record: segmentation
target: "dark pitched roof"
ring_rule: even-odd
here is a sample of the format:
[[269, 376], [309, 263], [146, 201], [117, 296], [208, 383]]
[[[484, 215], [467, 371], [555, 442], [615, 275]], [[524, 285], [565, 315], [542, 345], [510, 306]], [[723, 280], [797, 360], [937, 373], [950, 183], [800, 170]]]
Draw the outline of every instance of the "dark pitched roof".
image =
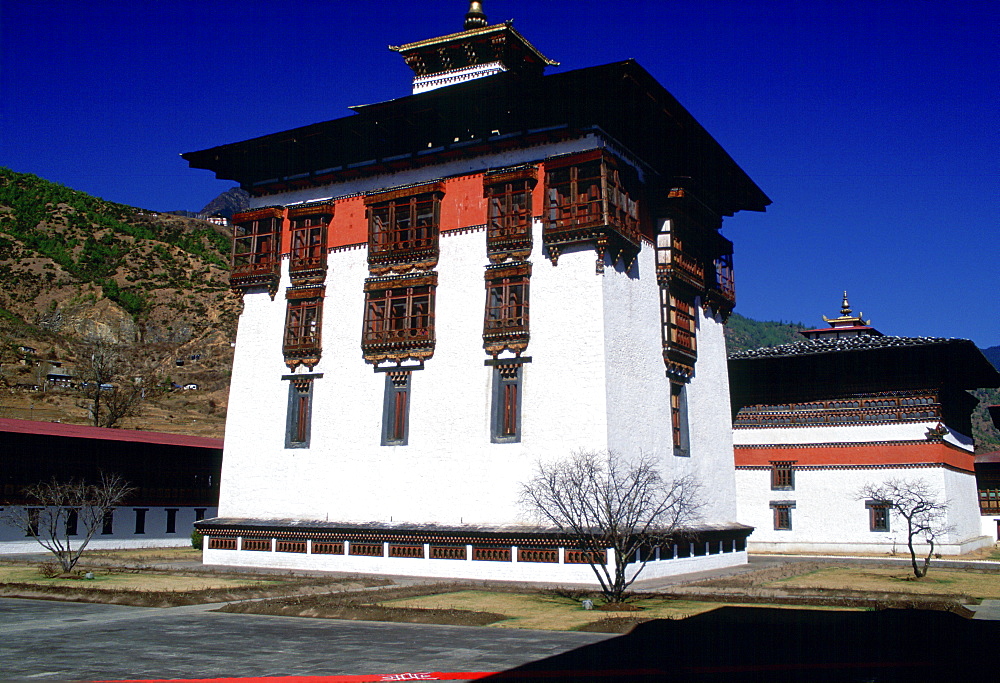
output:
[[678, 179], [694, 179], [700, 184], [693, 191], [720, 215], [731, 215], [740, 210], [762, 211], [772, 202], [682, 105], [634, 60], [543, 76], [507, 72], [380, 103], [353, 108], [354, 115], [182, 155], [192, 167], [213, 170], [219, 178], [236, 180], [247, 187], [273, 180], [285, 179], [323, 184], [351, 174], [383, 173], [433, 162], [503, 150], [533, 142], [578, 137], [599, 128], [644, 163], [667, 189]]
[[747, 359], [767, 357], [783, 357], [818, 354], [881, 348], [893, 348], [967, 342], [967, 340], [931, 337], [909, 337], [865, 335], [835, 339], [818, 339], [787, 343], [777, 346], [760, 348], [737, 352], [730, 354], [729, 359]]

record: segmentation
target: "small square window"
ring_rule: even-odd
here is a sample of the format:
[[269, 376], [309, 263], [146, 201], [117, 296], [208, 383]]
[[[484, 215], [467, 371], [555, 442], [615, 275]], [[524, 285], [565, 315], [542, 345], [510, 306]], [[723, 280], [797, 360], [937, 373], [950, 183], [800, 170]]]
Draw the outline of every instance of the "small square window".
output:
[[794, 461], [786, 462], [773, 461], [771, 471], [771, 490], [794, 490], [794, 468], [793, 470]]
[[883, 501], [866, 501], [866, 506], [869, 511], [870, 532], [886, 532], [890, 531], [890, 505]]

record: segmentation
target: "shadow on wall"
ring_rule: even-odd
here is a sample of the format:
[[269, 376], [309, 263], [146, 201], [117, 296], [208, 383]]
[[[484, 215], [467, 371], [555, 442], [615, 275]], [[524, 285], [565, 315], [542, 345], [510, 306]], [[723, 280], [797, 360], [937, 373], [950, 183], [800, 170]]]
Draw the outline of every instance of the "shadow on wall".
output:
[[726, 607], [681, 620], [657, 620], [638, 625], [631, 633], [507, 671], [481, 680], [552, 681], [764, 681], [839, 681], [905, 681], [992, 680], [995, 675], [995, 648], [1000, 639], [1000, 621], [975, 621], [947, 612], [912, 610], [890, 610], [859, 612], [817, 611], [790, 609]]

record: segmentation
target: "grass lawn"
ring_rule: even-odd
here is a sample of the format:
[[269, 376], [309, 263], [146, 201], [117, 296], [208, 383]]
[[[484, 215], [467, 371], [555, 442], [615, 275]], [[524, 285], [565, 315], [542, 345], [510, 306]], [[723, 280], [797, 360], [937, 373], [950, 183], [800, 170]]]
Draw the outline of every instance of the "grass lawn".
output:
[[[624, 611], [584, 610], [579, 600], [543, 592], [535, 593], [515, 593], [469, 590], [384, 601], [380, 602], [383, 606], [430, 609], [451, 609], [492, 612], [506, 615], [510, 618], [489, 625], [495, 627], [549, 630], [573, 630], [590, 623], [609, 618], [620, 618], [641, 620], [656, 619], [679, 619], [715, 609], [729, 603], [678, 600], [655, 597], [635, 600], [632, 604], [642, 608], [637, 611]], [[765, 605], [772, 607], [786, 607], [777, 605]]]
[[277, 581], [263, 581], [250, 578], [245, 579], [209, 576], [186, 576], [173, 573], [160, 573], [145, 571], [138, 573], [123, 573], [94, 569], [94, 580], [61, 578], [45, 578], [40, 575], [36, 566], [0, 566], [0, 587], [4, 584], [26, 584], [40, 586], [52, 586], [70, 588], [81, 590], [111, 590], [176, 592], [256, 586], [262, 587], [281, 583]]
[[85, 563], [89, 559], [115, 560], [123, 562], [136, 563], [155, 561], [176, 561], [185, 560], [202, 561], [202, 551], [194, 549], [190, 546], [183, 547], [147, 548], [116, 550], [85, 550], [80, 562]]
[[898, 593], [928, 595], [967, 595], [977, 598], [1000, 598], [1000, 574], [963, 570], [934, 569], [933, 563], [927, 576], [915, 581], [909, 567], [879, 568], [857, 567], [837, 567], [825, 568], [773, 581], [763, 585], [776, 588], [789, 587]]

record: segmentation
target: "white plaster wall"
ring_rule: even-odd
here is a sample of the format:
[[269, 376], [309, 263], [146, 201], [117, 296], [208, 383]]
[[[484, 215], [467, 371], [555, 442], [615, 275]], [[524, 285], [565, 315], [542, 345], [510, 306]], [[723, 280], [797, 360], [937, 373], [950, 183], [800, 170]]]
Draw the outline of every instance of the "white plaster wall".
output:
[[748, 523], [737, 515], [734, 469], [733, 435], [729, 391], [727, 357], [724, 335], [724, 326], [719, 318], [701, 308], [700, 301], [696, 299], [698, 356], [693, 377], [688, 386], [688, 407], [690, 438], [690, 458], [676, 458], [676, 463], [688, 465], [686, 470], [703, 484], [703, 520], [710, 523], [736, 521]]
[[[161, 507], [138, 505], [115, 508], [113, 534], [101, 534], [99, 529], [88, 545], [87, 549], [110, 549], [160, 547], [189, 547], [196, 515], [194, 507], [167, 506]], [[0, 518], [0, 554], [46, 552], [39, 543]], [[135, 534], [135, 508], [146, 509], [145, 524], [145, 534]], [[176, 509], [175, 533], [166, 533], [166, 509]], [[215, 507], [199, 508], [205, 510], [204, 517], [213, 517], [218, 513]], [[77, 536], [70, 540], [75, 544]]]
[[995, 542], [1000, 541], [1000, 515], [983, 515], [980, 517], [981, 529], [982, 535], [991, 539]]
[[[223, 550], [204, 550], [203, 557], [204, 564], [261, 567], [274, 567], [291, 570], [311, 570], [483, 580], [495, 580], [548, 582], [594, 586], [600, 585], [593, 570], [588, 564], [477, 561], [467, 560], [441, 560], [340, 555], [318, 555], [298, 553], [258, 552]], [[648, 562], [637, 577], [642, 580], [746, 564], [747, 552], [742, 551], [710, 555]]]
[[[906, 544], [905, 521], [895, 516], [890, 519], [890, 532], [871, 532], [869, 526], [869, 513], [863, 500], [856, 500], [856, 493], [863, 485], [894, 479], [924, 479], [949, 502], [948, 524], [954, 525], [953, 531], [944, 537], [941, 552], [949, 553], [966, 552], [990, 542], [982, 538], [981, 524], [972, 512], [978, 512], [978, 502], [969, 499], [969, 486], [975, 494], [974, 475], [935, 468], [890, 468], [874, 470], [846, 469], [796, 470], [794, 491], [771, 491], [769, 470], [740, 469], [736, 471], [737, 494], [740, 522], [756, 527], [748, 542], [749, 550], [820, 551], [844, 551], [861, 550], [883, 552], [904, 551]], [[772, 501], [795, 501], [791, 530], [774, 530]]]
[[481, 335], [484, 301], [485, 231], [442, 236], [436, 296], [436, 351], [423, 370], [414, 372], [411, 385], [409, 438], [407, 446], [380, 446], [384, 376], [361, 358], [360, 339], [364, 309], [363, 281], [367, 273], [364, 249], [331, 253], [323, 319], [323, 357], [314, 370], [325, 376], [315, 381], [310, 449], [284, 449], [287, 384], [280, 350], [285, 304], [281, 290], [273, 303], [266, 294], [250, 294], [241, 322], [234, 365], [233, 403], [227, 427], [220, 515], [226, 517], [287, 518], [362, 522], [385, 521], [454, 524], [507, 524], [523, 519], [517, 501], [520, 483], [529, 479], [539, 458], [559, 458], [578, 448], [607, 447], [601, 280], [594, 272], [593, 249], [566, 250], [555, 267], [535, 253], [531, 290], [532, 335], [522, 397], [522, 443], [492, 445], [489, 438], [489, 410], [492, 369], [485, 366]]
[[[813, 426], [762, 428], [737, 428], [733, 430], [733, 442], [737, 445], [773, 445], [839, 443], [868, 443], [880, 441], [926, 441], [927, 430], [935, 428], [939, 423], [938, 419], [920, 422], [861, 425]], [[951, 444], [972, 452], [973, 446], [971, 438], [949, 429], [944, 439]]]

